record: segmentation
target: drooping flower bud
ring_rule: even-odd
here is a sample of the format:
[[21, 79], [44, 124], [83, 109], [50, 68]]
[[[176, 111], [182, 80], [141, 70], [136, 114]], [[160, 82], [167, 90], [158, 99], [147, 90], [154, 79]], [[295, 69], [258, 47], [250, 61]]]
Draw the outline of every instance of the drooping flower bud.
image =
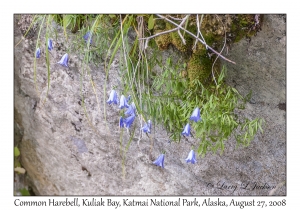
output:
[[40, 48], [37, 48], [36, 53], [36, 58], [40, 58], [41, 51]]

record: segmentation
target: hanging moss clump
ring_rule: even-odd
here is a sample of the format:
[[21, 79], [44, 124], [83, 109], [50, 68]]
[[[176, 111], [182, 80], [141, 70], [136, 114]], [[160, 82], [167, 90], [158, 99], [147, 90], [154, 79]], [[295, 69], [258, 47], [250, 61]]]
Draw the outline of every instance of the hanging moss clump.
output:
[[[165, 34], [161, 35], [155, 38], [155, 41], [157, 45], [160, 50], [166, 50], [171, 43], [171, 39], [170, 34]], [[163, 31], [163, 30], [157, 30], [156, 33], [164, 32]]]
[[205, 46], [201, 44], [197, 44], [196, 48], [194, 49], [192, 54], [187, 64], [187, 71], [189, 80], [192, 81], [196, 79], [197, 79], [202, 83], [203, 83], [207, 80], [209, 76], [211, 71], [212, 61], [207, 54]]

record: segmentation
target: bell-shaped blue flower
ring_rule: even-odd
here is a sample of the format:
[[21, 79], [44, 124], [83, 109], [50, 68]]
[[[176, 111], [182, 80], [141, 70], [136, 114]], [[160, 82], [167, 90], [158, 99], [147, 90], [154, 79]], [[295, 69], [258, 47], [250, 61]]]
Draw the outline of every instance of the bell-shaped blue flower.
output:
[[36, 51], [36, 58], [40, 58], [41, 51], [40, 48], [37, 48]]
[[196, 161], [195, 152], [192, 150], [191, 150], [187, 158], [185, 159], [186, 163], [190, 163], [189, 162], [193, 164], [194, 164], [198, 161]]
[[134, 102], [132, 102], [130, 106], [129, 104], [129, 106], [125, 113], [124, 113], [126, 116], [135, 115], [135, 112], [136, 108]]
[[107, 101], [108, 104], [115, 103], [113, 104], [118, 104], [118, 100], [116, 91], [114, 90], [112, 90], [110, 94], [109, 99]]
[[121, 115], [119, 123], [119, 127], [124, 127], [124, 123], [125, 121]]
[[68, 53], [64, 54], [60, 61], [58, 63], [62, 65], [63, 66], [68, 67], [68, 54], [66, 54]]
[[135, 117], [135, 115], [130, 115], [132, 116], [127, 117], [123, 123], [126, 128], [131, 128], [129, 127], [133, 124]]
[[200, 121], [201, 119], [202, 121], [200, 114], [200, 110], [197, 106], [197, 108], [195, 108], [190, 118], [190, 120], [192, 120], [196, 122]]
[[160, 167], [164, 168], [164, 154], [162, 154], [152, 163], [158, 166], [162, 166]]
[[141, 129], [142, 131], [146, 133], [150, 133], [151, 131], [151, 122], [149, 119], [147, 124], [146, 122], [145, 124]]
[[53, 44], [51, 39], [48, 39], [48, 49], [50, 52], [53, 48]]
[[122, 95], [120, 99], [120, 103], [119, 108], [121, 109], [126, 108], [130, 107], [129, 106], [126, 99], [124, 95]]
[[92, 37], [91, 32], [88, 31], [84, 36], [83, 39], [84, 37], [85, 42], [89, 42], [87, 41], [90, 40], [90, 45], [92, 42]]
[[182, 133], [182, 135], [189, 136], [190, 134], [190, 125], [191, 124], [187, 123]]

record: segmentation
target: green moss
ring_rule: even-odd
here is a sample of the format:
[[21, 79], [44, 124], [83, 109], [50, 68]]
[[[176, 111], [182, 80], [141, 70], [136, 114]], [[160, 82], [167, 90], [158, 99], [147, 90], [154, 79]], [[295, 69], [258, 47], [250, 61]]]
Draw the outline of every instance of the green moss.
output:
[[[171, 44], [177, 48], [180, 52], [184, 52], [185, 53], [189, 51], [191, 51], [194, 39], [189, 35], [185, 34], [185, 37], [184, 34], [185, 33], [181, 31], [181, 35], [184, 36], [184, 37], [186, 43], [184, 44], [178, 32], [176, 31], [171, 33], [170, 32], [171, 40]], [[174, 28], [175, 27], [168, 23], [167, 22], [166, 28], [169, 30]], [[194, 30], [192, 28], [188, 26], [187, 29], [187, 30], [192, 31]]]
[[[189, 36], [185, 36], [184, 39], [185, 37], [186, 44], [183, 43], [182, 40], [177, 31], [176, 32], [172, 32], [167, 34], [164, 34], [155, 38], [155, 40], [160, 50], [165, 50], [171, 44], [178, 50], [185, 53], [189, 51], [191, 51], [191, 47], [193, 43], [193, 38]], [[162, 24], [161, 21], [155, 28], [155, 34], [160, 33], [160, 32], [169, 30], [175, 28], [169, 23]]]
[[[238, 14], [240, 15], [235, 15], [235, 17], [231, 26], [231, 32], [234, 38], [232, 41], [234, 42], [238, 42], [239, 41], [245, 37], [250, 37], [256, 34], [260, 27], [255, 27], [255, 15], [244, 15]], [[262, 17], [261, 20], [262, 22]]]
[[[157, 45], [160, 50], [166, 50], [171, 42], [171, 38], [169, 33], [165, 34], [155, 37], [155, 41]], [[156, 30], [156, 33], [159, 33], [163, 31], [164, 30]]]
[[166, 28], [166, 22], [164, 20], [160, 19], [159, 19], [155, 21], [154, 27], [154, 31], [159, 30], [165, 30]]
[[[249, 37], [255, 35], [259, 28], [255, 27], [255, 15], [244, 15], [241, 14], [237, 15], [204, 15], [200, 30], [207, 44], [218, 50], [224, 44], [224, 32], [226, 31], [228, 40], [226, 40], [227, 44], [240, 41], [243, 37]], [[198, 79], [203, 82], [207, 80], [211, 72], [212, 61], [208, 56], [208, 51], [202, 43], [198, 42], [197, 46], [193, 49], [195, 39], [186, 33], [182, 32], [186, 41], [185, 46], [182, 41], [182, 40], [177, 31], [156, 37], [155, 40], [160, 50], [165, 50], [171, 44], [182, 53], [187, 53], [190, 55], [187, 63], [187, 72], [189, 80], [192, 81]], [[169, 30], [175, 27], [171, 24], [162, 20], [155, 22], [154, 31], [155, 34]], [[188, 30], [195, 34], [197, 33], [196, 15], [191, 15], [188, 20], [187, 29]], [[176, 17], [182, 18], [182, 14]], [[217, 62], [216, 66], [218, 66]]]
[[175, 46], [177, 50], [178, 49], [181, 52], [186, 52], [190, 50], [191, 49], [190, 46], [192, 42], [191, 43], [191, 39], [184, 39], [186, 40], [186, 44], [184, 46], [184, 42], [183, 44], [182, 40], [177, 32], [174, 32], [170, 34], [171, 36], [171, 44]]
[[207, 78], [208, 80], [209, 74], [210, 76], [211, 70], [212, 62], [210, 58], [205, 55], [196, 54], [194, 53], [189, 60], [187, 66], [187, 71], [189, 80], [192, 81], [196, 79], [200, 80], [200, 82], [204, 83]]

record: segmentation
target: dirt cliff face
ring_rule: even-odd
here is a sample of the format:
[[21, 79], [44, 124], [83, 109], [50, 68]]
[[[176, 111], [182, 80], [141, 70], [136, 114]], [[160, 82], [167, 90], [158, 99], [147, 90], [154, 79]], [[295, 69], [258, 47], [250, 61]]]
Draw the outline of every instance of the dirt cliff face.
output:
[[[184, 163], [191, 146], [183, 141], [179, 143], [169, 143], [165, 132], [157, 127], [153, 147], [149, 138], [145, 135], [140, 142], [134, 137], [125, 156], [120, 144], [125, 145], [129, 142], [129, 135], [125, 132], [121, 133], [118, 127], [119, 114], [117, 106], [106, 106], [106, 122], [104, 118], [104, 109], [96, 103], [102, 104], [106, 101], [112, 87], [120, 85], [119, 64], [118, 55], [114, 60], [110, 72], [110, 78], [106, 92], [103, 92], [105, 75], [104, 67], [88, 66], [94, 80], [95, 91], [88, 77], [84, 77], [81, 85], [80, 69], [82, 58], [75, 54], [70, 54], [69, 69], [56, 64], [69, 46], [63, 39], [63, 30], [58, 27], [58, 39], [53, 41], [55, 50], [51, 51], [50, 62], [50, 89], [47, 98], [47, 69], [45, 59], [37, 59], [36, 84], [34, 76], [33, 60], [35, 45], [32, 39], [26, 39], [15, 47], [14, 62], [14, 96], [16, 143], [20, 144], [21, 161], [36, 195], [268, 195], [276, 186], [282, 186], [273, 191], [275, 195], [287, 195], [284, 183], [286, 179], [286, 119], [285, 115], [286, 79], [286, 31], [285, 15], [265, 15], [261, 31], [250, 40], [243, 39], [231, 45], [227, 57], [235, 61], [236, 65], [226, 63], [228, 70], [227, 83], [237, 88], [244, 96], [252, 89], [252, 97], [246, 108], [237, 114], [251, 117], [263, 117], [266, 122], [263, 134], [257, 136], [247, 148], [236, 148], [234, 142], [229, 140], [222, 156], [208, 153], [204, 158], [197, 157], [197, 163], [193, 165]], [[165, 149], [165, 169], [151, 164]], [[15, 44], [22, 38], [19, 27], [15, 27]], [[83, 107], [82, 94], [86, 111]], [[166, 54], [171, 53], [170, 48]]]

